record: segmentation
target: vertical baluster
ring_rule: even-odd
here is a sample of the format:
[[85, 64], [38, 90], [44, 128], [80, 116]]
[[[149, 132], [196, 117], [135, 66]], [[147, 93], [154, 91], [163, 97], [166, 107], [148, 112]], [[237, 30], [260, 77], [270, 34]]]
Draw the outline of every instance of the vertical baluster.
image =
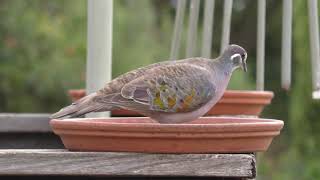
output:
[[310, 0], [308, 1], [309, 15], [309, 23], [310, 43], [310, 50], [312, 66], [312, 74], [313, 90], [314, 90], [313, 94], [313, 98], [318, 99], [320, 98], [320, 59], [319, 44], [319, 33], [318, 12], [318, 5], [317, 0]]
[[291, 49], [292, 49], [291, 45], [292, 31], [292, 0], [283, 0], [283, 9], [282, 30], [282, 53], [281, 74], [281, 87], [287, 90], [290, 88], [291, 82], [291, 55]]
[[205, 3], [204, 19], [203, 26], [203, 34], [202, 45], [202, 49], [201, 56], [203, 57], [210, 58], [211, 56], [212, 38], [213, 21], [214, 15], [214, 8], [215, 0], [206, 0]]
[[265, 51], [265, 32], [266, 12], [266, 0], [258, 0], [258, 5], [257, 32], [257, 76], [256, 89], [259, 90], [264, 90], [264, 79]]
[[178, 0], [177, 3], [178, 1], [176, 12], [176, 13], [173, 36], [171, 46], [170, 60], [174, 60], [178, 59], [179, 55], [180, 46], [182, 33], [184, 16], [185, 12], [186, 2], [186, 0]]
[[191, 57], [195, 55], [195, 49], [197, 42], [197, 28], [198, 22], [199, 10], [200, 0], [191, 0], [190, 7], [189, 24], [188, 29], [187, 40], [186, 57]]
[[233, 0], [225, 0], [224, 3], [223, 23], [223, 25], [221, 42], [220, 53], [224, 52], [223, 51], [229, 43], [230, 39], [230, 28], [231, 24], [232, 8]]
[[[104, 86], [106, 82], [111, 81], [111, 71], [112, 53], [111, 49], [112, 45], [112, 26], [113, 4], [112, 0], [107, 1], [103, 0], [88, 0], [88, 27], [87, 46], [88, 50], [87, 55], [87, 61], [86, 84], [86, 92], [91, 93], [96, 91]], [[109, 116], [109, 113], [99, 113], [95, 114], [89, 115], [89, 117], [96, 117]]]

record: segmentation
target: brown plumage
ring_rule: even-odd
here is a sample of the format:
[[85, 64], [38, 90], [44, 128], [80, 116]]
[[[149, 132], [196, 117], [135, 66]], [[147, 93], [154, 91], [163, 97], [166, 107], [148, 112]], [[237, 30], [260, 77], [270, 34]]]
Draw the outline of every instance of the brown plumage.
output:
[[150, 117], [162, 123], [173, 123], [189, 121], [205, 114], [221, 97], [227, 86], [233, 70], [241, 66], [246, 71], [246, 53], [244, 49], [236, 45], [230, 45], [222, 55], [216, 59], [192, 58], [176, 61], [168, 61], [154, 64], [131, 71], [118, 77], [106, 84], [104, 88], [81, 99], [67, 107], [52, 115], [52, 118], [77, 117], [92, 112], [108, 111], [118, 108], [133, 110]]

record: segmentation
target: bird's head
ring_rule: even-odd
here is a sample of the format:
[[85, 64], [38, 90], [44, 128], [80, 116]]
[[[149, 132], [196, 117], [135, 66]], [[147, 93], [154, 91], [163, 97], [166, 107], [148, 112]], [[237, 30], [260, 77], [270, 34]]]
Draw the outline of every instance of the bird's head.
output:
[[232, 44], [234, 45], [229, 45], [224, 51], [222, 55], [222, 58], [225, 63], [231, 63], [232, 69], [233, 70], [234, 70], [240, 67], [246, 72], [247, 72], [247, 66], [246, 64], [247, 54], [244, 48], [241, 47], [237, 45]]

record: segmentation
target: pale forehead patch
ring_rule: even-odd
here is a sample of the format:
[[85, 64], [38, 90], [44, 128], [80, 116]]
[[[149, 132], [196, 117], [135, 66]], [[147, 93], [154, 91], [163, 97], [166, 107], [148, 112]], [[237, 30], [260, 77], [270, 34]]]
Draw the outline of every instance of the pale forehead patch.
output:
[[245, 53], [245, 56], [244, 61], [246, 62], [247, 57], [247, 53]]

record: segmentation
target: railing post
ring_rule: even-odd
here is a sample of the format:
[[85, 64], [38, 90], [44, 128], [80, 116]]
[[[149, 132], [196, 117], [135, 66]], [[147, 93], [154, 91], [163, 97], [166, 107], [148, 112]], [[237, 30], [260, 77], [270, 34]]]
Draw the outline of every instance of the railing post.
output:
[[179, 55], [180, 46], [182, 33], [184, 16], [185, 12], [186, 2], [186, 0], [179, 0], [176, 2], [178, 2], [176, 11], [176, 15], [175, 20], [174, 29], [171, 46], [170, 60], [174, 60], [178, 59]]
[[230, 30], [231, 24], [232, 8], [233, 0], [224, 0], [224, 7], [222, 31], [221, 45], [220, 50], [220, 54], [221, 54], [229, 43], [230, 39]]
[[310, 0], [308, 1], [309, 15], [309, 20], [310, 46], [310, 50], [312, 66], [312, 74], [313, 90], [314, 90], [313, 94], [313, 98], [315, 99], [319, 99], [320, 97], [320, 57], [319, 32], [318, 11], [318, 5], [317, 0]]
[[190, 8], [189, 23], [188, 28], [187, 41], [186, 56], [187, 58], [190, 57], [194, 56], [195, 51], [197, 43], [197, 32], [198, 22], [199, 12], [200, 0], [191, 0], [190, 4]]
[[259, 90], [264, 90], [264, 82], [265, 54], [265, 33], [266, 13], [266, 0], [258, 0], [258, 9], [257, 28], [257, 68], [256, 73], [257, 71], [257, 76], [256, 89]]
[[291, 57], [291, 53], [292, 45], [291, 47], [292, 31], [292, 0], [283, 0], [283, 9], [282, 30], [282, 53], [281, 74], [281, 87], [287, 90], [290, 88], [291, 82], [291, 66], [292, 62]]
[[[87, 51], [87, 60], [86, 83], [86, 91], [88, 94], [96, 91], [104, 86], [107, 82], [111, 80], [112, 47], [112, 26], [113, 4], [113, 0], [88, 0], [88, 18]], [[98, 113], [94, 114], [89, 114], [90, 117], [94, 117], [109, 116], [109, 113]]]
[[203, 34], [202, 45], [202, 49], [201, 56], [203, 57], [210, 58], [211, 56], [212, 38], [213, 21], [214, 13], [214, 8], [215, 0], [206, 0], [205, 3], [204, 17], [203, 26]]

